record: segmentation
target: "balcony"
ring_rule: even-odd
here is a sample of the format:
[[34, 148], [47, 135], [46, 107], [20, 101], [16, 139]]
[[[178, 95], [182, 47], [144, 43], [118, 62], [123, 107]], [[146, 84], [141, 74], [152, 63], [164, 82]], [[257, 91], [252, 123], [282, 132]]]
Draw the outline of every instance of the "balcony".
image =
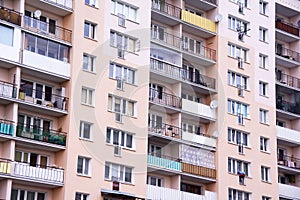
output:
[[292, 68], [300, 65], [300, 54], [298, 52], [282, 47], [278, 47], [277, 45], [276, 52], [276, 64], [279, 65], [284, 66], [288, 68]]
[[169, 77], [169, 78], [178, 80], [179, 81], [186, 82], [187, 84], [196, 86], [202, 88], [211, 92], [215, 91], [216, 87], [215, 86], [215, 79], [212, 78], [201, 74], [191, 73], [186, 70], [165, 61], [154, 58], [150, 58], [150, 63], [151, 71], [155, 72], [165, 77]]
[[286, 22], [282, 20], [280, 21], [276, 21], [276, 30], [277, 28], [276, 34], [276, 38], [280, 40], [284, 41], [288, 43], [296, 41], [300, 39], [299, 36], [299, 28], [296, 26], [290, 23]]
[[210, 106], [200, 103], [199, 103], [185, 99], [182, 99], [182, 111], [188, 114], [190, 114], [198, 116], [204, 119], [208, 122], [212, 120], [213, 121], [217, 120], [216, 119], [216, 110], [211, 108]]
[[184, 163], [183, 161], [182, 166], [182, 172], [183, 172], [199, 176], [212, 179], [216, 179], [216, 170], [214, 169], [209, 168], [201, 166], [197, 166], [192, 164]]
[[216, 148], [216, 138], [206, 135], [202, 133], [191, 133], [186, 131], [182, 131], [182, 139], [188, 141], [199, 144], [210, 147], [212, 147]]
[[0, 96], [1, 100], [0, 101], [1, 103], [6, 104], [8, 103], [12, 100], [16, 98], [17, 94], [17, 88], [15, 84], [10, 83], [2, 81], [0, 81]]
[[284, 184], [279, 183], [279, 196], [282, 197], [290, 198], [294, 199], [298, 199], [300, 196], [300, 187]]
[[173, 26], [180, 23], [181, 15], [181, 8], [175, 6], [164, 1], [158, 0], [152, 0], [152, 12], [151, 17], [156, 20], [162, 22], [171, 26]]
[[[168, 108], [170, 108], [172, 110], [176, 109], [178, 112], [181, 108], [181, 97], [176, 96], [171, 94], [156, 90], [157, 89], [149, 88], [149, 101], [155, 104], [157, 104], [165, 106]], [[173, 111], [172, 111], [170, 112], [175, 112]]]
[[208, 191], [205, 191], [203, 195], [200, 195], [182, 191], [174, 189], [149, 185], [147, 185], [147, 199], [151, 199], [155, 200], [159, 199], [168, 200], [216, 200], [217, 198], [216, 193]]
[[150, 165], [157, 167], [167, 169], [165, 170], [177, 171], [181, 171], [181, 164], [178, 160], [170, 157], [165, 156], [161, 157], [157, 157], [152, 155], [148, 155], [147, 159], [147, 163]]
[[3, 7], [4, 6], [0, 6], [0, 20], [3, 20], [16, 25], [21, 26], [21, 13], [15, 11], [11, 9]]
[[287, 168], [295, 170], [298, 170], [296, 171], [300, 170], [300, 159], [293, 157], [285, 155], [284, 155], [280, 157], [280, 155], [277, 155], [278, 160], [278, 164], [279, 166], [283, 166], [285, 170]]
[[285, 101], [277, 97], [276, 108], [277, 108], [277, 112], [279, 117], [283, 117], [288, 119], [291, 120], [295, 119], [300, 118], [300, 107], [298, 103], [294, 103]]
[[281, 72], [276, 72], [276, 80], [279, 85], [284, 86], [285, 86], [293, 88], [300, 90], [300, 80], [299, 78], [288, 75]]
[[66, 145], [66, 139], [67, 133], [63, 132], [62, 132], [59, 130], [52, 130], [54, 129], [47, 130], [43, 130], [40, 128], [36, 126], [34, 126], [23, 124], [18, 124], [17, 127], [16, 137], [24, 138], [32, 140], [46, 143], [51, 144], [63, 146], [65, 147]]
[[191, 6], [199, 9], [200, 10], [206, 11], [206, 12], [211, 10], [215, 8], [217, 8], [217, 0], [196, 0], [198, 1], [192, 0], [185, 0], [185, 4], [187, 5], [191, 5]]
[[150, 120], [149, 122], [148, 131], [153, 134], [158, 135], [164, 138], [172, 139], [177, 138], [177, 139], [181, 139], [182, 135], [182, 129], [180, 128], [169, 124], [161, 123], [155, 122], [157, 121]]
[[294, 143], [294, 146], [298, 144], [300, 144], [300, 132], [295, 130], [290, 129], [283, 127], [278, 126], [276, 127], [277, 137], [280, 141], [281, 140], [291, 143]]
[[72, 13], [73, 11], [73, 0], [26, 0], [26, 4], [30, 5], [43, 10], [51, 10], [51, 12], [63, 17]]
[[0, 134], [8, 135], [13, 136], [14, 132], [14, 122], [9, 120], [1, 119], [0, 120]]
[[72, 37], [72, 31], [56, 25], [52, 25], [46, 22], [40, 21], [35, 18], [30, 17], [28, 16], [24, 16], [24, 22], [23, 27], [28, 30], [38, 33], [42, 35], [46, 35], [52, 38], [58, 39], [66, 42], [71, 43]]
[[11, 172], [11, 164], [10, 160], [6, 159], [0, 158], [0, 178], [2, 174], [4, 176], [5, 176], [10, 174]]

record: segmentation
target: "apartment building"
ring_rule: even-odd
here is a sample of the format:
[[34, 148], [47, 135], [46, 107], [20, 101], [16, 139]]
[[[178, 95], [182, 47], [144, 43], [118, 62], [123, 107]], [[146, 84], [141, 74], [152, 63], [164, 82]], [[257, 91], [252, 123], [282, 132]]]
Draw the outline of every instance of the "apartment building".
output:
[[300, 193], [299, 105], [300, 47], [299, 42], [300, 2], [296, 0], [228, 0], [224, 1], [208, 0], [153, 0], [149, 1], [89, 0], [1, 0], [0, 5], [0, 199], [23, 200], [39, 200], [66, 199], [87, 200], [100, 199], [107, 200], [126, 199], [179, 200], [183, 199], [228, 200], [272, 199], [289, 200], [299, 199]]

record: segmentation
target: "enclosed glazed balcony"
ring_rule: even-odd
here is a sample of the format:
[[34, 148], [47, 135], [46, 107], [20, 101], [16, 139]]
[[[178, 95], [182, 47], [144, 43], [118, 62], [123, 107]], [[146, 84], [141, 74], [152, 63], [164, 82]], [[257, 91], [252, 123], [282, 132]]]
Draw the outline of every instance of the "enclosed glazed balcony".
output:
[[26, 2], [26, 4], [33, 6], [42, 10], [50, 10], [57, 15], [61, 16], [65, 16], [71, 14], [73, 11], [73, 0], [25, 0]]
[[210, 120], [215, 121], [216, 119], [216, 110], [211, 108], [210, 106], [200, 103], [192, 101], [186, 99], [182, 99], [182, 111], [188, 114], [190, 114], [198, 116], [207, 120]]
[[288, 68], [290, 68], [295, 67], [300, 65], [300, 53], [297, 52], [290, 49], [285, 48], [277, 44], [276, 49], [276, 64], [279, 65], [284, 66]]
[[300, 79], [296, 77], [295, 77], [285, 74], [280, 71], [276, 72], [276, 80], [278, 84], [282, 86], [286, 86], [291, 87], [296, 89], [300, 89]]
[[12, 136], [14, 134], [15, 128], [14, 122], [9, 120], [1, 119], [0, 120], [0, 134], [8, 135]]
[[200, 195], [182, 191], [176, 189], [172, 189], [168, 188], [155, 186], [149, 185], [147, 185], [147, 199], [151, 199], [155, 200], [157, 199], [170, 200], [217, 200], [216, 193], [208, 191], [205, 191], [204, 194]]
[[300, 39], [299, 36], [299, 27], [296, 26], [290, 23], [286, 22], [282, 20], [277, 20], [276, 23], [276, 38], [282, 41], [288, 42], [288, 43], [296, 41]]
[[167, 170], [176, 171], [181, 171], [182, 167], [181, 168], [181, 164], [178, 159], [172, 158], [168, 156], [162, 156], [158, 157], [153, 155], [148, 155], [147, 161], [149, 166], [150, 165], [160, 168], [162, 168]]
[[17, 127], [16, 137], [24, 138], [28, 139], [45, 143], [58, 145], [66, 147], [66, 141], [67, 133], [63, 132], [60, 130], [54, 130], [52, 129], [46, 130], [39, 128], [39, 127], [26, 124], [18, 124]]
[[15, 11], [11, 9], [3, 7], [4, 6], [0, 6], [0, 20], [3, 20], [19, 26], [21, 26], [21, 13]]

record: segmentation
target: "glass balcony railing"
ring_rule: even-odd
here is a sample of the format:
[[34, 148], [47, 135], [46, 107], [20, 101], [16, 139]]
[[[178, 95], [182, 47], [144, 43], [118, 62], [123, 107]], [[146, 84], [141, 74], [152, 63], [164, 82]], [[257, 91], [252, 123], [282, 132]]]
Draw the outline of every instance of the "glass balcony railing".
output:
[[0, 119], [0, 134], [9, 135], [11, 135], [11, 137], [14, 133], [15, 128], [14, 123], [15, 122], [3, 119]]
[[278, 47], [277, 45], [276, 52], [277, 55], [287, 59], [291, 59], [289, 60], [300, 62], [300, 53], [297, 52], [283, 47]]
[[149, 91], [149, 100], [152, 102], [160, 104], [171, 107], [180, 109], [181, 107], [181, 97], [176, 96], [168, 93], [163, 92], [153, 88], [150, 88]]
[[276, 21], [276, 28], [291, 34], [297, 36], [299, 36], [299, 27], [296, 26], [290, 23], [288, 23], [284, 21]]
[[295, 114], [300, 115], [300, 105], [297, 103], [293, 103], [285, 101], [280, 98], [277, 98], [276, 107], [278, 109], [283, 111], [288, 112]]
[[172, 158], [167, 156], [163, 156], [157, 157], [152, 155], [148, 155], [147, 161], [148, 163], [149, 164], [160, 167], [177, 171], [181, 171], [181, 163], [177, 160], [179, 159]]
[[300, 80], [299, 78], [288, 75], [281, 72], [276, 72], [276, 81], [280, 82], [282, 84], [292, 87], [300, 89]]
[[18, 123], [17, 128], [16, 136], [19, 137], [30, 139], [43, 142], [65, 146], [66, 146], [66, 139], [67, 133], [63, 132], [62, 132], [59, 130], [54, 130], [50, 129], [48, 130], [44, 130], [36, 126], [29, 125], [25, 124], [19, 124]]
[[4, 6], [0, 6], [0, 20], [3, 20], [14, 24], [17, 25], [21, 26], [21, 13], [15, 11], [11, 9], [3, 7]]

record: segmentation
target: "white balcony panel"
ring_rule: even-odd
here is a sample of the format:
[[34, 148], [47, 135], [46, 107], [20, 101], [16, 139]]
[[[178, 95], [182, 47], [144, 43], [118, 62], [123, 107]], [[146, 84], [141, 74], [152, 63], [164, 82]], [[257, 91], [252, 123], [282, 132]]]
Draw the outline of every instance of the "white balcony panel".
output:
[[279, 182], [279, 195], [285, 197], [291, 198], [295, 200], [299, 200], [300, 198], [300, 187], [293, 186], [284, 184], [280, 184]]
[[69, 77], [70, 77], [70, 63], [65, 62], [45, 56], [25, 50], [24, 49], [23, 56], [23, 64], [36, 68], [38, 70], [46, 71], [47, 72], [51, 74], [55, 74], [60, 76]]
[[18, 62], [19, 60], [19, 52], [18, 48], [16, 48], [12, 46], [10, 46], [4, 45], [0, 43], [0, 49], [3, 49], [0, 52], [0, 58], [4, 58], [11, 61]]
[[210, 108], [210, 106], [203, 104], [188, 100], [184, 99], [182, 99], [182, 110], [188, 113], [199, 115], [209, 119], [216, 120], [216, 111], [214, 109]]
[[216, 147], [216, 139], [214, 138], [207, 137], [202, 135], [198, 135], [191, 133], [183, 131], [182, 134], [182, 139], [185, 140], [193, 142], [200, 144], [201, 144], [212, 147]]
[[205, 191], [205, 195], [199, 195], [190, 193], [168, 188], [154, 186], [150, 185], [147, 185], [147, 198], [151, 200], [163, 199], [164, 200], [216, 200], [216, 193], [208, 191]]
[[283, 139], [290, 142], [296, 143], [300, 143], [300, 132], [298, 131], [297, 131], [283, 127], [278, 126], [276, 127], [277, 131], [277, 136], [279, 139]]

